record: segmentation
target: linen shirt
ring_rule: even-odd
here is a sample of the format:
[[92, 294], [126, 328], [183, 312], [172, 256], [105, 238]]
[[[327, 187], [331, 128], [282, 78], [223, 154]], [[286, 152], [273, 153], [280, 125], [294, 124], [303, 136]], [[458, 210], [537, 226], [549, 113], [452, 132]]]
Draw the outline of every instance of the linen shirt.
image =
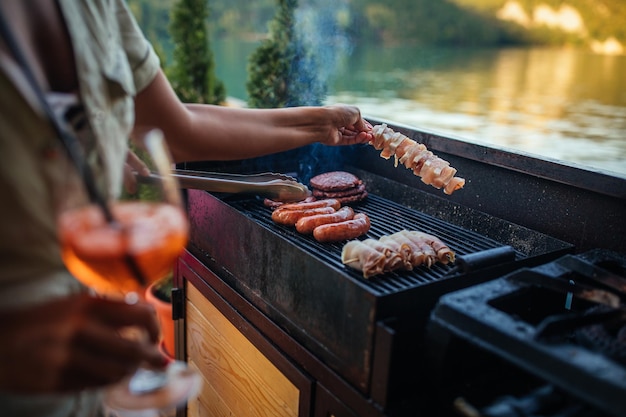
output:
[[[30, 86], [22, 76], [14, 61], [0, 52], [0, 309], [22, 307], [54, 297], [61, 297], [83, 289], [68, 272], [61, 259], [56, 230], [56, 214], [62, 202], [75, 197], [82, 186], [73, 166], [67, 157], [49, 122], [45, 118]], [[84, 106], [93, 139], [87, 157], [101, 188], [109, 195], [119, 192], [128, 139], [134, 122], [134, 96], [153, 80], [159, 69], [158, 57], [136, 23], [124, 0], [58, 0], [61, 12], [69, 32], [76, 63], [79, 88], [78, 97]], [[96, 408], [90, 396], [31, 397], [5, 396], [0, 394], [0, 407], [2, 414], [14, 412], [22, 416], [48, 416], [91, 415]]]

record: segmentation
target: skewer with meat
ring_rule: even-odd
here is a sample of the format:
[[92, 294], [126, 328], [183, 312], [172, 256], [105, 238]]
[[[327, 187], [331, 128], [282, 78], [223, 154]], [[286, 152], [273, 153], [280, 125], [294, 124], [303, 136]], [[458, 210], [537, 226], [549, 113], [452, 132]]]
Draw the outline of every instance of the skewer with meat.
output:
[[465, 179], [455, 176], [457, 170], [449, 165], [450, 163], [440, 158], [427, 149], [426, 146], [411, 139], [399, 132], [395, 132], [384, 123], [383, 124], [374, 126], [372, 132], [374, 137], [370, 144], [376, 149], [381, 151], [380, 157], [387, 159], [394, 155], [394, 163], [396, 167], [399, 163], [403, 164], [407, 169], [411, 169], [415, 175], [420, 176], [422, 181], [427, 184], [439, 189], [443, 188], [444, 193], [451, 194], [455, 191], [463, 187], [465, 183]]
[[432, 261], [431, 266], [436, 260], [442, 264], [455, 263], [455, 253], [445, 244], [438, 238], [429, 234], [417, 231], [402, 230], [402, 231], [395, 233], [406, 237], [424, 248], [432, 249]]
[[429, 267], [433, 265], [437, 259], [435, 250], [425, 241], [417, 239], [412, 239], [413, 236], [400, 232], [391, 235], [383, 236], [379, 240], [384, 241], [396, 242], [404, 248], [406, 261], [404, 263], [404, 269], [410, 270], [421, 265], [425, 265]]
[[367, 278], [383, 273], [400, 269], [410, 270], [421, 265], [429, 267], [438, 262], [445, 264], [455, 261], [455, 253], [444, 243], [438, 238], [432, 235], [417, 231], [403, 230], [394, 234], [382, 236], [379, 240], [367, 239], [363, 241], [353, 240], [345, 244], [342, 250], [342, 263], [363, 273], [363, 277]]
[[363, 272], [363, 276], [366, 278], [386, 272], [387, 259], [384, 253], [374, 246], [365, 243], [371, 239], [367, 239], [363, 241], [357, 240], [352, 240], [346, 243], [343, 247], [341, 257], [342, 263]]
[[[406, 270], [410, 270], [414, 267], [411, 262], [412, 248], [408, 241], [399, 239], [395, 239], [390, 236], [392, 235], [386, 235], [379, 238], [379, 243], [390, 249], [400, 260], [400, 263], [396, 265], [396, 269], [402, 268]], [[391, 268], [386, 268], [386, 270], [391, 270]]]
[[381, 240], [370, 238], [361, 242], [364, 244], [371, 247], [385, 256], [384, 268], [384, 272], [393, 270], [406, 266], [406, 261], [401, 254], [395, 251], [393, 246], [388, 243]]
[[358, 240], [352, 240], [345, 244], [342, 250], [342, 263], [346, 264], [355, 269], [362, 271], [365, 278], [391, 271], [397, 269], [405, 267], [406, 263], [401, 254], [397, 252], [395, 247], [375, 239], [370, 238], [362, 241]]

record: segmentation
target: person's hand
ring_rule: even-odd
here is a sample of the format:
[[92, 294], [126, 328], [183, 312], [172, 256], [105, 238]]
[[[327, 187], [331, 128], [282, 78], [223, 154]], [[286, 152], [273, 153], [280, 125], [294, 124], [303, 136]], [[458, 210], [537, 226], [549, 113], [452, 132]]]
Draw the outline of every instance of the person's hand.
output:
[[[103, 386], [114, 383], [133, 373], [141, 363], [157, 368], [163, 368], [168, 361], [158, 348], [159, 327], [153, 308], [145, 303], [130, 305], [124, 302], [92, 297], [85, 293], [19, 310], [0, 312], [0, 356], [2, 360], [0, 367], [0, 390], [26, 394], [45, 393], [59, 393]], [[129, 340], [121, 335], [119, 331], [130, 326], [136, 327], [148, 334], [150, 341]]]
[[325, 106], [329, 111], [331, 116], [330, 120], [328, 138], [323, 144], [334, 146], [335, 145], [350, 145], [362, 143], [367, 143], [373, 139], [372, 131], [372, 126], [369, 122], [362, 118], [359, 110], [356, 106], [342, 105]]
[[144, 176], [150, 176], [150, 171], [147, 165], [132, 151], [128, 149], [128, 151], [123, 171], [123, 179], [124, 189], [130, 194], [135, 194], [137, 190], [137, 180], [135, 177], [135, 173]]

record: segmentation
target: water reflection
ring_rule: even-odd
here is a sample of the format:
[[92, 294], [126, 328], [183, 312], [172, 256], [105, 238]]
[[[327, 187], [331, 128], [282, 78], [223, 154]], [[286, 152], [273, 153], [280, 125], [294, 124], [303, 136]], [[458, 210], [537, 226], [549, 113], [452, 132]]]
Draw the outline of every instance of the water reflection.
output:
[[548, 49], [462, 50], [456, 49], [388, 48], [375, 57], [379, 51], [369, 49], [345, 63], [333, 84], [333, 93], [328, 102], [347, 102], [359, 104], [364, 113], [415, 126], [455, 135], [465, 140], [492, 144], [624, 174], [626, 169], [626, 57], [604, 57], [573, 49], [556, 50]]
[[[332, 80], [328, 102], [354, 103], [360, 106], [364, 114], [456, 136], [464, 140], [497, 145], [551, 158], [563, 160], [626, 175], [626, 56], [601, 56], [575, 49], [480, 49], [420, 48], [404, 46], [380, 47], [370, 46], [354, 49], [352, 54], [343, 56]], [[243, 55], [255, 48], [253, 43], [246, 47], [216, 47], [217, 74], [225, 81], [229, 94], [245, 100], [245, 79], [233, 80], [233, 65], [245, 71]]]

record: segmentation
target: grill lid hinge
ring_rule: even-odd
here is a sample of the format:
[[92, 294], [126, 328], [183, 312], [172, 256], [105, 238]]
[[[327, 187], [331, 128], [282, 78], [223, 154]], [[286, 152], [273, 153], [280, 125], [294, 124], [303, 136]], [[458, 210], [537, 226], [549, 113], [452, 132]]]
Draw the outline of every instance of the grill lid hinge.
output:
[[184, 318], [185, 311], [184, 310], [184, 292], [182, 288], [173, 288], [171, 292], [172, 308], [172, 320], [178, 320]]

